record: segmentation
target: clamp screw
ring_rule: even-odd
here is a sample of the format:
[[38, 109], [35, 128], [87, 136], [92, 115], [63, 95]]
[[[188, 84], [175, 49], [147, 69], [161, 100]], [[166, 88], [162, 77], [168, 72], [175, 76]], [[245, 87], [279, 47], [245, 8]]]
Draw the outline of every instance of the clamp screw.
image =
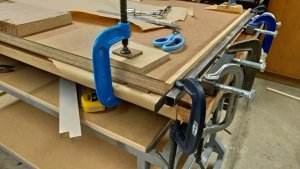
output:
[[261, 72], [265, 72], [264, 71], [266, 67], [266, 63], [265, 62], [259, 63], [249, 61], [245, 60], [237, 59], [238, 58], [233, 58], [233, 61], [239, 63], [243, 65], [249, 66], [257, 69], [261, 71]]
[[222, 84], [217, 84], [219, 83], [215, 84], [216, 87], [222, 89], [222, 90], [237, 94], [241, 96], [252, 100], [253, 99], [254, 99], [256, 95], [256, 91], [252, 89], [253, 90], [249, 91], [237, 88], [231, 86], [227, 86]]
[[282, 23], [281, 22], [277, 22], [276, 25], [277, 27], [281, 27]]
[[132, 53], [131, 52], [129, 48], [127, 47], [123, 47], [121, 51], [119, 52], [124, 55], [128, 55]]
[[278, 35], [278, 31], [273, 31], [275, 32], [272, 31], [264, 30], [256, 28], [255, 27], [255, 31], [256, 31], [263, 34], [268, 35], [272, 35], [270, 36], [276, 37]]

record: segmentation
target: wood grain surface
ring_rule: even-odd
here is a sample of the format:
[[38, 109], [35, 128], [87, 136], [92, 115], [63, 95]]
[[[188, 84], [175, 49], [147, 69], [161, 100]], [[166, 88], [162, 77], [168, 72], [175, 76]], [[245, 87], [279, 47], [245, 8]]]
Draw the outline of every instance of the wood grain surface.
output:
[[0, 30], [11, 35], [16, 36], [25, 36], [55, 28], [67, 25], [72, 23], [71, 15], [69, 13], [65, 12], [56, 11], [51, 9], [20, 3], [9, 1], [0, 2]]
[[23, 102], [18, 101], [0, 110], [0, 149], [7, 149], [26, 161], [28, 163], [32, 164], [34, 168], [53, 169], [65, 169], [69, 168], [76, 169], [93, 169], [97, 168], [106, 169], [121, 169], [136, 168], [136, 158], [130, 154], [101, 140], [96, 138], [87, 132], [83, 132], [82, 140], [71, 141], [67, 138], [60, 137], [57, 132], [58, 130], [58, 119], [47, 114]]
[[[116, 107], [109, 109], [102, 113], [84, 113], [81, 109], [80, 117], [82, 123], [99, 132], [104, 134], [125, 144], [130, 145], [139, 150], [145, 152], [150, 148], [156, 139], [165, 128], [169, 125], [170, 119], [164, 117], [160, 115], [155, 115], [150, 111], [126, 102], [123, 102]], [[59, 77], [33, 67], [18, 62], [15, 66], [15, 72], [4, 74], [0, 74], [0, 86], [3, 86], [17, 92], [26, 97], [34, 100], [58, 113], [59, 111]]]
[[[176, 1], [172, 1], [173, 6], [193, 7], [194, 11], [194, 17], [187, 17], [185, 21], [177, 22], [182, 28], [181, 33], [186, 41], [186, 45], [184, 49], [179, 52], [170, 54], [170, 60], [154, 69], [142, 75], [137, 74], [112, 67], [113, 77], [118, 80], [137, 86], [158, 94], [163, 94], [172, 87], [175, 80], [185, 75], [194, 65], [198, 63], [205, 54], [213, 48], [216, 43], [220, 40], [246, 15], [248, 11], [241, 15], [231, 14], [213, 11], [209, 11], [204, 9], [207, 5]], [[2, 40], [8, 38], [1, 34], [0, 39], [6, 43], [10, 43], [17, 46], [39, 54], [43, 56], [58, 60], [87, 70], [92, 72], [91, 49], [95, 38], [104, 28], [116, 24], [117, 20], [110, 20], [97, 16], [90, 15], [79, 13], [73, 14], [73, 24], [69, 26], [31, 36], [25, 38], [36, 43], [32, 43], [18, 39]], [[157, 37], [168, 36], [172, 31], [166, 28], [153, 31], [142, 32], [136, 27], [132, 25], [132, 34], [131, 41], [150, 47], [152, 47], [152, 40]], [[166, 1], [145, 1], [142, 3], [161, 5], [165, 5], [172, 2]]]
[[287, 0], [283, 1], [277, 0], [271, 0], [269, 6], [269, 10], [276, 16], [276, 20], [282, 22], [282, 26], [278, 28], [278, 36], [275, 38], [268, 56], [267, 61], [267, 71], [273, 73], [289, 77], [300, 80], [300, 53], [299, 49], [300, 39], [300, 18], [299, 20], [300, 15], [299, 11], [300, 7], [300, 1], [296, 0]]

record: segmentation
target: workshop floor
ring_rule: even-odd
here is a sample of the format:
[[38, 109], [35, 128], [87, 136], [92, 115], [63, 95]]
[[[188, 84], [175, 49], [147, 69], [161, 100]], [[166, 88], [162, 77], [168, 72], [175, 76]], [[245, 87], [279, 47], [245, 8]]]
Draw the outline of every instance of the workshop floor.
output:
[[[295, 88], [265, 80], [260, 79], [256, 79], [254, 87], [256, 89], [257, 93], [256, 99], [247, 106], [246, 101], [239, 105], [237, 115], [233, 123], [228, 130], [232, 132], [232, 136], [224, 132], [219, 134], [219, 137], [227, 148], [227, 152], [222, 169], [263, 169], [267, 168], [278, 169], [296, 169], [300, 168], [300, 101], [295, 100], [285, 96], [266, 90], [267, 87], [269, 87], [300, 97], [300, 89]], [[22, 164], [0, 151], [0, 169], [26, 169], [26, 167]]]

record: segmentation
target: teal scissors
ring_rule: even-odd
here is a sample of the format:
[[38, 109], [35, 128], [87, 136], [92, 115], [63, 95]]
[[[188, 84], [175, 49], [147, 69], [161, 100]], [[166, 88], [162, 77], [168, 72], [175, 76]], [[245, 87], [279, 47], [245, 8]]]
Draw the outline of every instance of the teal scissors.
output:
[[185, 40], [184, 39], [181, 35], [178, 28], [174, 28], [173, 31], [173, 33], [166, 37], [158, 38], [154, 40], [153, 39], [153, 44], [155, 47], [162, 48], [162, 50], [167, 51], [165, 52], [170, 52], [178, 50], [183, 48], [184, 44], [185, 44]]

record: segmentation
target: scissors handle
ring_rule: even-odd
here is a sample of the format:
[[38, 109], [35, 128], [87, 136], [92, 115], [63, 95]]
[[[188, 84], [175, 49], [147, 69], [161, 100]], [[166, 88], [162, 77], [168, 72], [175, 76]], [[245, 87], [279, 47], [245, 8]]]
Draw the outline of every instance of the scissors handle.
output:
[[162, 49], [167, 52], [169, 52], [177, 50], [183, 47], [185, 42], [185, 41], [181, 36], [180, 34], [176, 34], [172, 39], [172, 40], [162, 46]]
[[163, 46], [164, 45], [168, 43], [172, 40], [175, 35], [173, 34], [170, 35], [165, 37], [155, 39], [154, 41], [153, 39], [153, 45], [156, 47], [162, 48]]

